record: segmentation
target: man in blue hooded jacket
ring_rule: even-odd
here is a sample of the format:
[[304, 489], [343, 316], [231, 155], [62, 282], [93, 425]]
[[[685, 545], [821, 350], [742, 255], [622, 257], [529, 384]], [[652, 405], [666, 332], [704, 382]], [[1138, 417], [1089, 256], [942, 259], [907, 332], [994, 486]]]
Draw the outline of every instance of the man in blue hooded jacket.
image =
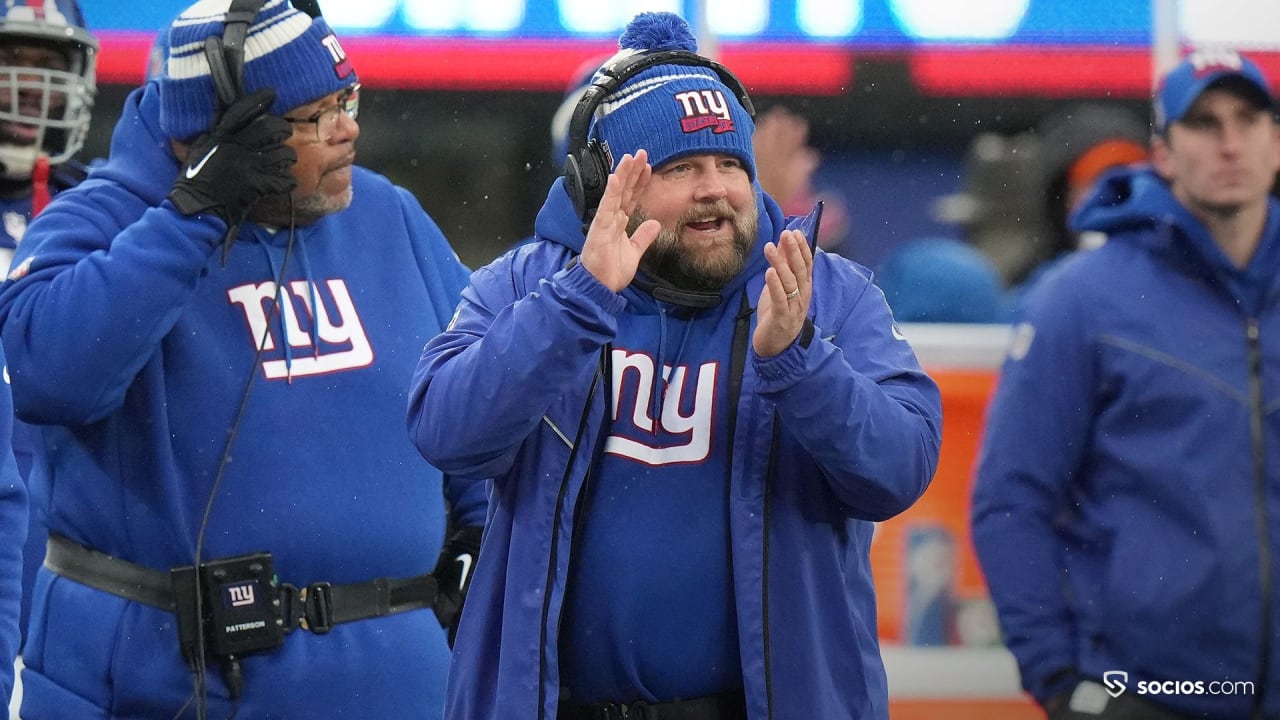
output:
[[[11, 444], [13, 428], [12, 395], [8, 382], [1, 382], [0, 387], [0, 525], [5, 535], [6, 542], [0, 543], [0, 708], [8, 708], [15, 687], [14, 660], [19, 651], [20, 637], [20, 603], [23, 560], [21, 539], [26, 537], [29, 519], [27, 489], [19, 470]], [[0, 348], [0, 368], [6, 367], [3, 352]]]
[[1280, 206], [1269, 194], [1280, 165], [1280, 140], [1269, 82], [1251, 61], [1233, 52], [1201, 51], [1189, 55], [1165, 77], [1155, 96], [1152, 164], [1113, 171], [1074, 215], [1075, 228], [1107, 234], [1103, 247], [1071, 257], [1030, 294], [991, 406], [973, 497], [973, 537], [1008, 645], [1018, 660], [1024, 688], [1056, 719], [1280, 718], [1280, 376]]
[[[445, 544], [449, 525], [479, 527], [486, 512], [482, 486], [450, 482], [421, 459], [403, 430], [407, 386], [424, 342], [444, 328], [469, 275], [435, 224], [407, 191], [355, 164], [359, 86], [355, 70], [323, 18], [302, 13], [283, 0], [194, 3], [172, 23], [164, 72], [130, 95], [114, 133], [109, 157], [78, 187], [59, 194], [29, 228], [0, 294], [0, 324], [18, 416], [43, 425], [45, 456], [30, 480], [47, 498], [48, 554], [37, 578], [24, 657], [22, 717], [27, 718], [431, 718], [440, 717], [449, 656], [445, 629], [434, 612], [457, 588]], [[242, 73], [242, 89], [222, 81]]]
[[700, 56], [686, 22], [669, 13], [642, 13], [622, 33], [619, 52], [596, 74], [571, 122], [571, 158], [534, 223], [537, 237], [475, 273], [449, 329], [427, 345], [413, 383], [408, 422], [420, 451], [448, 473], [493, 479], [484, 542], [457, 638], [447, 695], [446, 718], [476, 720], [618, 717], [724, 719], [786, 717], [846, 720], [888, 717], [886, 681], [877, 638], [875, 600], [868, 557], [873, 525], [908, 508], [929, 485], [939, 450], [940, 400], [866, 270], [841, 257], [809, 250], [818, 212], [791, 225], [756, 182], [749, 97], [729, 71]]

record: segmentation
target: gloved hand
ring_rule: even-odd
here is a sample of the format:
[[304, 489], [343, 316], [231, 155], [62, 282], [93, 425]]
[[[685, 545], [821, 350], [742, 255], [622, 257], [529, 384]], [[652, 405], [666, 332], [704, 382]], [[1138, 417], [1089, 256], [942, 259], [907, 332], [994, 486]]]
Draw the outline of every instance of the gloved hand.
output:
[[442, 627], [448, 631], [448, 644], [452, 647], [456, 634], [460, 617], [474, 566], [479, 554], [483, 528], [479, 526], [464, 526], [456, 531], [446, 542], [433, 572], [438, 584], [436, 601], [433, 609]]
[[200, 136], [190, 147], [188, 157], [168, 197], [183, 215], [206, 212], [217, 215], [231, 227], [244, 219], [255, 202], [264, 196], [285, 194], [297, 185], [290, 169], [297, 159], [296, 151], [282, 143], [292, 135], [292, 126], [282, 118], [266, 114], [276, 98], [273, 89], [263, 88], [231, 104], [218, 120], [210, 134]]

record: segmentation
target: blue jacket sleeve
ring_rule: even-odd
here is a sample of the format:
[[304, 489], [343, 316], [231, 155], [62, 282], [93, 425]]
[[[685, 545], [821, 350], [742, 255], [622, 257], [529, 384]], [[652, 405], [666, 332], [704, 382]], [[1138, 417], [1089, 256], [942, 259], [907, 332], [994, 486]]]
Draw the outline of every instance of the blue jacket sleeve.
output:
[[[11, 398], [9, 384], [0, 384], [0, 531], [4, 534], [0, 545], [0, 698], [7, 707], [13, 691], [15, 681], [13, 664], [18, 651], [20, 632], [19, 628], [22, 568], [22, 550], [25, 544], [28, 527], [27, 492], [17, 468], [11, 448], [12, 414]], [[0, 366], [4, 361], [0, 352]]]
[[596, 364], [600, 348], [616, 335], [617, 317], [626, 303], [576, 263], [527, 289], [520, 278], [539, 274], [518, 272], [517, 266], [529, 253], [519, 248], [475, 273], [449, 328], [427, 345], [411, 385], [408, 422], [415, 444], [428, 460], [445, 472], [468, 477], [494, 477], [510, 468], [521, 442], [532, 433], [552, 403]]
[[63, 193], [30, 225], [14, 261], [16, 270], [0, 289], [0, 328], [13, 382], [14, 404], [19, 417], [30, 422], [73, 425], [95, 422], [118, 408], [130, 384], [180, 316], [185, 302], [192, 296], [216, 244], [225, 231], [225, 223], [211, 216], [183, 217], [167, 201], [152, 209], [120, 187], [89, 181]]
[[820, 309], [819, 324], [807, 348], [802, 345], [804, 334], [786, 351], [768, 359], [751, 354], [753, 366], [762, 379], [761, 392], [775, 403], [784, 430], [817, 462], [835, 493], [859, 519], [879, 521], [902, 512], [918, 499], [933, 478], [940, 448], [941, 404], [939, 389], [919, 365], [909, 345], [899, 331], [881, 291], [844, 260], [821, 253], [815, 257], [815, 286], [853, 288], [853, 292], [823, 294], [834, 299], [833, 307]]
[[1066, 596], [1061, 541], [1055, 533], [1055, 523], [1068, 508], [1068, 487], [1080, 466], [1092, 423], [1094, 371], [1089, 339], [1082, 325], [1088, 313], [1071, 282], [1058, 280], [1038, 287], [1028, 298], [1025, 320], [1017, 325], [990, 407], [974, 485], [971, 522], [974, 545], [1001, 623], [1004, 640], [1017, 659], [1024, 688], [1043, 703], [1056, 689], [1047, 683], [1064, 670], [1076, 667], [1076, 627]]

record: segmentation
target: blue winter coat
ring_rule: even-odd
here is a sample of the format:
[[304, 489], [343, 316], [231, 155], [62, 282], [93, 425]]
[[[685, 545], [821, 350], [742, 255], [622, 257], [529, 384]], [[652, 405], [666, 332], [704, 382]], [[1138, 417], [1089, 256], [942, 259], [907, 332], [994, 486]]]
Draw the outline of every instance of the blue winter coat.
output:
[[[14, 686], [14, 659], [19, 650], [20, 597], [22, 593], [23, 544], [28, 532], [28, 502], [27, 489], [19, 472], [10, 441], [13, 426], [12, 399], [9, 383], [0, 383], [0, 703], [7, 708]], [[0, 365], [8, 376], [3, 353], [0, 350]]]
[[[282, 584], [352, 583], [431, 572], [444, 540], [446, 502], [462, 524], [480, 524], [485, 513], [482, 487], [448, 483], [420, 457], [403, 431], [402, 416], [408, 384], [423, 344], [445, 326], [468, 275], [438, 229], [409, 193], [370, 171], [354, 168], [352, 206], [291, 232], [245, 223], [223, 267], [219, 242], [227, 226], [213, 215], [181, 216], [165, 198], [180, 168], [159, 125], [158, 86], [153, 82], [131, 94], [113, 137], [110, 158], [79, 186], [59, 194], [30, 227], [0, 294], [0, 325], [19, 417], [42, 424], [48, 459], [34, 467], [31, 482], [44, 488], [49, 529], [91, 548], [160, 571], [191, 563], [202, 537], [201, 560], [269, 550]], [[43, 569], [37, 579], [24, 675], [24, 717], [172, 717], [192, 695], [192, 678], [179, 653], [174, 614], [98, 591]], [[439, 717], [449, 653], [441, 627], [429, 609], [338, 625], [326, 636], [295, 630], [279, 649], [243, 658], [245, 692], [238, 706], [241, 717]], [[232, 707], [218, 666], [209, 665], [210, 716], [226, 716]], [[272, 311], [276, 278], [282, 279], [279, 312]]]
[[1041, 702], [1071, 682], [1067, 669], [1098, 680], [1109, 671], [1127, 672], [1129, 693], [1147, 681], [1253, 681], [1258, 695], [1149, 694], [1144, 698], [1198, 717], [1239, 718], [1252, 716], [1255, 701], [1264, 702], [1268, 718], [1280, 712], [1280, 436], [1280, 205], [1271, 201], [1262, 245], [1247, 270], [1235, 270], [1198, 220], [1178, 204], [1163, 181], [1147, 169], [1114, 174], [1077, 216], [1078, 229], [1108, 232], [1107, 244], [1069, 259], [1031, 293], [991, 406], [973, 497], [973, 537], [1008, 644], [1018, 660], [1024, 687]]
[[[733, 585], [747, 702], [750, 718], [887, 718], [886, 682], [877, 639], [875, 601], [868, 556], [873, 524], [909, 507], [926, 488], [935, 468], [940, 439], [940, 394], [895, 326], [883, 296], [865, 270], [840, 257], [817, 253], [810, 313], [818, 332], [806, 348], [799, 342], [773, 358], [761, 359], [748, 349], [753, 306], [764, 284], [763, 242], [776, 239], [785, 222], [776, 203], [758, 191], [761, 228], [743, 273], [725, 290], [722, 305], [704, 312], [740, 317], [734, 337], [722, 335], [729, 370], [733, 411], [730, 418], [730, 527]], [[654, 315], [656, 301], [633, 287], [615, 295], [574, 261], [585, 237], [561, 183], [555, 183], [535, 225], [539, 240], [517, 248], [475, 273], [449, 330], [427, 346], [411, 391], [409, 427], [421, 451], [446, 472], [493, 479], [486, 535], [454, 653], [445, 716], [466, 720], [554, 719], [559, 699], [557, 637], [584, 475], [600, 456], [610, 379], [601, 372], [602, 350], [625, 324]]]

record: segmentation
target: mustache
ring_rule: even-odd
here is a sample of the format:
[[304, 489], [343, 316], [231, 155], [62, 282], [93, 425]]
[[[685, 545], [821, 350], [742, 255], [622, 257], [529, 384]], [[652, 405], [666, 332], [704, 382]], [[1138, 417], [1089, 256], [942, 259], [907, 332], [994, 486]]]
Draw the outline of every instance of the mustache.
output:
[[700, 203], [688, 209], [678, 220], [677, 227], [681, 227], [687, 224], [709, 218], [723, 219], [731, 221], [736, 219], [737, 213], [725, 198], [711, 203]]

